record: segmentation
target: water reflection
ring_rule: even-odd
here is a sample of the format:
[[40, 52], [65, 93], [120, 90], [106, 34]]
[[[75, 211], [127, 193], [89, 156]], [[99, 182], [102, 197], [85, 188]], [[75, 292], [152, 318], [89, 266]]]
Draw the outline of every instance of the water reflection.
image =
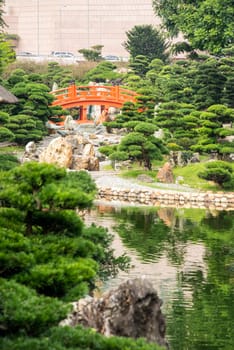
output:
[[107, 282], [103, 289], [114, 287], [123, 280], [144, 275], [152, 281], [159, 295], [164, 302], [164, 311], [167, 321], [167, 336], [173, 350], [223, 349], [228, 350], [234, 349], [234, 333], [233, 329], [234, 311], [234, 290], [233, 286], [234, 276], [234, 212], [209, 212], [202, 209], [163, 208], [108, 206], [99, 205], [86, 216], [86, 222], [104, 226], [114, 235], [113, 246], [118, 256], [124, 252], [130, 256], [133, 265], [128, 274], [121, 271], [117, 278]]

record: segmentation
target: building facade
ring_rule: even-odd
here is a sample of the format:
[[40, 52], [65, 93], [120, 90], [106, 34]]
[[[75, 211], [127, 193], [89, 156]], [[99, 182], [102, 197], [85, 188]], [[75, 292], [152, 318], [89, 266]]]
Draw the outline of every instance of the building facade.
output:
[[122, 45], [126, 38], [126, 31], [130, 30], [136, 25], [151, 24], [156, 27], [159, 27], [160, 21], [154, 14], [152, 6], [152, 0], [62, 0], [5, 0], [4, 13], [4, 19], [8, 26], [5, 30], [11, 34], [18, 34], [19, 38], [16, 50], [18, 52], [27, 51], [37, 55], [48, 55], [53, 51], [65, 51], [73, 53], [75, 55], [79, 55], [78, 50], [85, 48], [90, 48], [95, 45], [103, 45], [102, 55], [114, 55], [127, 58], [128, 54]]

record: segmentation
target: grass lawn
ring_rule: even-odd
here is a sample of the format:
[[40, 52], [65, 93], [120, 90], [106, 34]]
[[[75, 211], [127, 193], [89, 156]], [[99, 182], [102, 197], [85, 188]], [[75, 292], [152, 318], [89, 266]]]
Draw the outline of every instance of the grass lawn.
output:
[[205, 180], [199, 177], [198, 178], [198, 173], [204, 170], [205, 168], [205, 163], [203, 162], [201, 163], [191, 164], [184, 167], [177, 167], [173, 169], [173, 173], [175, 177], [182, 176], [184, 179], [183, 184], [189, 185], [188, 186], [196, 189], [217, 191], [221, 190], [219, 186], [216, 184], [210, 181]]
[[3, 154], [3, 153], [10, 154], [14, 154], [23, 153], [25, 148], [24, 146], [2, 146], [4, 147], [0, 147], [0, 153]]
[[[183, 177], [184, 180], [179, 184], [186, 185], [197, 190], [208, 191], [226, 191], [222, 189], [212, 181], [208, 181], [198, 177], [198, 173], [204, 170], [206, 162], [204, 160], [200, 163], [191, 164], [184, 167], [179, 167], [173, 168], [173, 172], [175, 180], [179, 176]], [[121, 176], [127, 178], [131, 178], [136, 179], [139, 175], [143, 174], [147, 175], [151, 177], [156, 181], [156, 176], [159, 168], [165, 163], [165, 159], [164, 162], [154, 164], [154, 170], [150, 171], [140, 168], [138, 164], [134, 164], [132, 169], [126, 170], [121, 171]], [[151, 184], [147, 183], [147, 186], [153, 187], [157, 187], [157, 181]], [[234, 170], [234, 163], [233, 165], [233, 172]]]

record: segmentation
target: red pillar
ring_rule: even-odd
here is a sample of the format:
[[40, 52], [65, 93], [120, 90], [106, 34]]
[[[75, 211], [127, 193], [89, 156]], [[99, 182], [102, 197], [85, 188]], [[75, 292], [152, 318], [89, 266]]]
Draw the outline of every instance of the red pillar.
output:
[[80, 109], [80, 117], [79, 121], [82, 122], [82, 123], [87, 121], [87, 106], [81, 106]]

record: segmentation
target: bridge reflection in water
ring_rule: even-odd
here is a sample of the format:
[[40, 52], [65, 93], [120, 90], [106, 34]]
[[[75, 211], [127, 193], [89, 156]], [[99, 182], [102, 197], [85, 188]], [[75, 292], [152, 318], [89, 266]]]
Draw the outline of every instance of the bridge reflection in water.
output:
[[63, 88], [50, 92], [56, 98], [51, 105], [56, 106], [60, 105], [60, 106], [65, 109], [79, 108], [79, 120], [76, 121], [79, 123], [93, 123], [94, 121], [89, 119], [88, 116], [87, 110], [89, 106], [101, 106], [101, 112], [110, 108], [110, 107], [121, 108], [125, 102], [136, 102], [137, 93], [133, 91], [123, 88], [119, 86], [93, 85], [83, 86], [77, 86], [74, 84], [64, 88]]

